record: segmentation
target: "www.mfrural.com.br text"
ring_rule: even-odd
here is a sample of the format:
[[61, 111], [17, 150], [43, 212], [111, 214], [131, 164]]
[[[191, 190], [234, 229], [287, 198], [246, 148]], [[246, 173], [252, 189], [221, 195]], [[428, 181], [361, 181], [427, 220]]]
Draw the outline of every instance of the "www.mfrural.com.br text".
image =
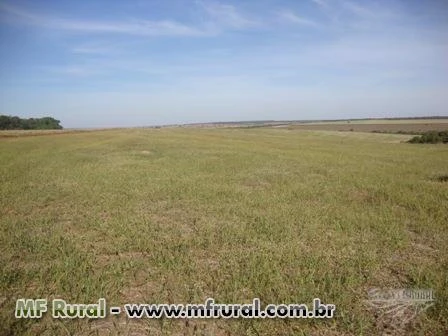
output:
[[58, 319], [92, 318], [94, 319], [105, 318], [109, 315], [119, 315], [124, 313], [128, 319], [158, 319], [162, 318], [179, 319], [208, 318], [250, 318], [254, 319], [263, 318], [333, 318], [336, 308], [335, 304], [323, 304], [319, 298], [313, 299], [313, 305], [301, 304], [268, 304], [263, 307], [259, 298], [254, 298], [251, 303], [241, 304], [228, 304], [216, 303], [213, 298], [206, 299], [204, 303], [196, 304], [125, 304], [121, 306], [108, 306], [104, 298], [99, 299], [96, 303], [86, 304], [68, 303], [62, 299], [53, 299], [50, 306], [47, 299], [22, 299], [16, 300], [15, 318], [40, 318], [46, 313], [51, 313], [53, 318]]

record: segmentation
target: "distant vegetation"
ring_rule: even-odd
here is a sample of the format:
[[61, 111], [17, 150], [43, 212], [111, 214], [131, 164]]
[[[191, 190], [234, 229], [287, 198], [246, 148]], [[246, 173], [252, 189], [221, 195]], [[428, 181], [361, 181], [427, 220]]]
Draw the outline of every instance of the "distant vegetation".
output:
[[0, 130], [17, 130], [50, 129], [60, 129], [64, 128], [60, 125], [60, 121], [55, 119], [51, 117], [35, 118], [24, 119], [16, 116], [12, 116], [0, 115]]
[[431, 144], [440, 143], [448, 143], [448, 131], [438, 131], [440, 132], [434, 131], [429, 131], [420, 136], [416, 136], [409, 140], [410, 143], [433, 143]]

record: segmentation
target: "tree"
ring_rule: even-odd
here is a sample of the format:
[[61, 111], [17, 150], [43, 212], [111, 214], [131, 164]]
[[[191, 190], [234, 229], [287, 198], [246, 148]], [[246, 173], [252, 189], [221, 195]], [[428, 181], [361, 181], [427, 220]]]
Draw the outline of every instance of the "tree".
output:
[[60, 125], [60, 121], [55, 119], [51, 117], [35, 118], [23, 119], [16, 116], [12, 116], [0, 115], [0, 130], [20, 130], [43, 129], [60, 129], [64, 128]]

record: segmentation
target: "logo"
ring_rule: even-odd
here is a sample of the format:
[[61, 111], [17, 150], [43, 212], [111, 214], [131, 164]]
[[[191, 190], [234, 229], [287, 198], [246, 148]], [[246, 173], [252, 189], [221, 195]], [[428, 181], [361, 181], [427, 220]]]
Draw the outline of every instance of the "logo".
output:
[[435, 301], [434, 293], [432, 289], [385, 289], [373, 288], [368, 291], [368, 298], [365, 303], [374, 311], [378, 326], [385, 328], [391, 328], [397, 330], [403, 330], [411, 321], [415, 319], [417, 315], [421, 314], [433, 305]]

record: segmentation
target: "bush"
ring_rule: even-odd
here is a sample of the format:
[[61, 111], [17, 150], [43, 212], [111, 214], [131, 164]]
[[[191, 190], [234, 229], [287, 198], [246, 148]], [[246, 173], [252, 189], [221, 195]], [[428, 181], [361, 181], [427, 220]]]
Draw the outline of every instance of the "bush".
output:
[[407, 142], [412, 143], [429, 143], [433, 144], [438, 143], [448, 143], [448, 131], [439, 131], [441, 132], [433, 131], [428, 131], [423, 134], [423, 135], [414, 137]]

